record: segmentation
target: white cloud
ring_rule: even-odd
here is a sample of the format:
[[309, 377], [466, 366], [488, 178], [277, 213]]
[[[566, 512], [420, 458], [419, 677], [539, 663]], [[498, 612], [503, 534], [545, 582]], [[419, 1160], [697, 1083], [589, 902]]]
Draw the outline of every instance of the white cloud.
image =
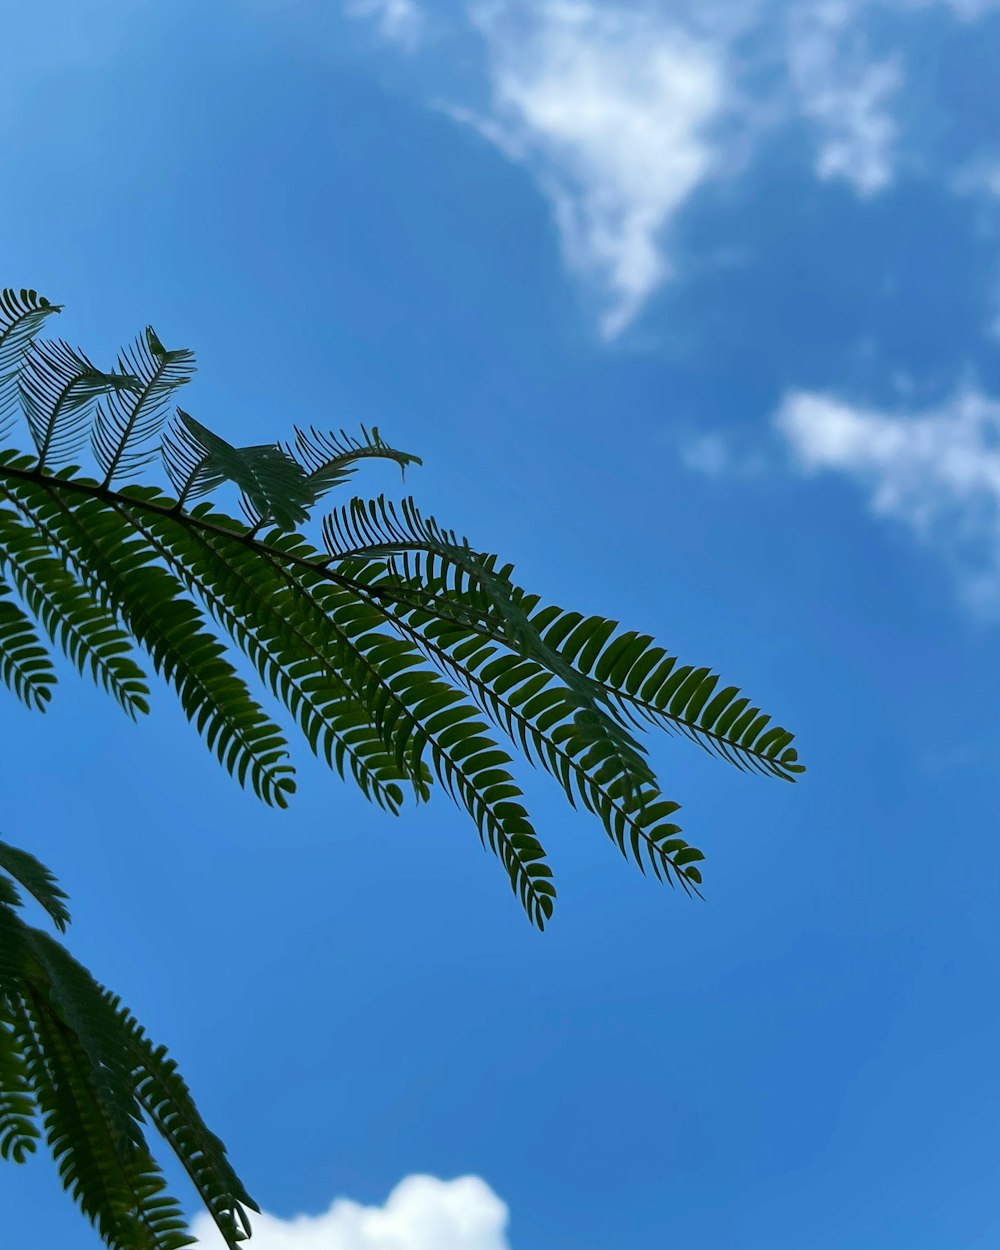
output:
[[[900, 170], [903, 129], [900, 108], [906, 82], [908, 14], [936, 5], [969, 22], [1000, 6], [1000, 0], [708, 0], [692, 6], [676, 0], [468, 0], [466, 10], [485, 47], [487, 104], [475, 110], [467, 102], [443, 106], [452, 117], [475, 128], [510, 159], [528, 168], [552, 207], [567, 267], [603, 298], [602, 332], [612, 339], [631, 323], [654, 293], [675, 275], [677, 244], [670, 231], [679, 213], [711, 178], [728, 177], [747, 165], [762, 135], [802, 117], [815, 136], [814, 170], [819, 179], [848, 183], [861, 198], [870, 199], [893, 184]], [[887, 52], [872, 52], [868, 36], [894, 37], [897, 44]]]
[[787, 395], [773, 421], [778, 431], [784, 436], [801, 470], [810, 474], [822, 471], [839, 472], [857, 481], [868, 493], [871, 508], [877, 515], [899, 519], [923, 540], [944, 548], [959, 558], [964, 573], [966, 594], [975, 605], [994, 614], [1000, 609], [1000, 403], [971, 388], [961, 391], [940, 408], [910, 414], [888, 413], [851, 405], [828, 395], [797, 391]]
[[601, 329], [609, 339], [623, 330], [672, 271], [663, 236], [673, 216], [714, 169], [712, 127], [722, 114], [728, 99], [720, 50], [708, 42], [691, 37], [661, 16], [578, 0], [547, 0], [527, 10], [500, 3], [478, 9], [475, 19], [489, 56], [491, 101], [489, 114], [478, 118], [465, 109], [449, 109], [453, 116], [473, 124], [508, 156], [530, 167], [553, 207], [568, 266], [600, 289], [607, 301]]
[[869, 197], [889, 186], [893, 179], [894, 150], [899, 128], [888, 106], [904, 81], [898, 59], [871, 60], [857, 31], [857, 6], [848, 0], [826, 0], [794, 10], [790, 16], [788, 54], [790, 79], [803, 115], [815, 125], [820, 135], [815, 171], [824, 180], [843, 179], [850, 183], [860, 196]]
[[423, 29], [425, 17], [423, 10], [414, 0], [348, 0], [344, 7], [349, 17], [370, 19], [374, 21], [381, 37], [409, 48], [416, 47]]
[[[346, 1199], [336, 1199], [325, 1213], [315, 1216], [297, 1216], [283, 1220], [265, 1213], [253, 1219], [252, 1250], [511, 1250], [506, 1235], [508, 1208], [484, 1181], [472, 1175], [447, 1182], [427, 1175], [410, 1175], [393, 1189], [383, 1206], [367, 1207]], [[224, 1250], [224, 1245], [209, 1217], [202, 1212], [194, 1220], [194, 1232], [203, 1250]]]

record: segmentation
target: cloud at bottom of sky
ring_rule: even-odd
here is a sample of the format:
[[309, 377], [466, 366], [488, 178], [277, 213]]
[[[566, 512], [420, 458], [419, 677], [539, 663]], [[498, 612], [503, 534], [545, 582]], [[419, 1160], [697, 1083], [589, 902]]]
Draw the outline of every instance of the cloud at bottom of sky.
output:
[[973, 388], [964, 388], [939, 407], [915, 412], [886, 412], [852, 404], [828, 394], [800, 391], [787, 393], [774, 416], [774, 427], [785, 441], [799, 470], [804, 474], [837, 473], [854, 480], [867, 495], [870, 508], [876, 515], [902, 522], [922, 541], [948, 553], [959, 565], [965, 598], [972, 606], [991, 616], [1000, 615], [1000, 402]]
[[[251, 1244], [255, 1250], [511, 1250], [506, 1237], [507, 1206], [479, 1176], [460, 1176], [455, 1180], [440, 1180], [433, 1176], [413, 1175], [402, 1179], [381, 1206], [365, 1206], [345, 1198], [337, 1198], [321, 1215], [295, 1215], [285, 1221], [264, 1212], [253, 1220]], [[224, 1244], [208, 1216], [202, 1213], [195, 1217], [194, 1230], [200, 1250], [224, 1250]]]
[[[281, 1219], [265, 1212], [253, 1220], [252, 1250], [511, 1250], [507, 1237], [508, 1208], [483, 1179], [470, 1175], [447, 1181], [427, 1175], [410, 1175], [397, 1184], [382, 1206], [365, 1206], [344, 1198], [336, 1198], [326, 1212], [314, 1216], [302, 1215]], [[224, 1250], [224, 1245], [209, 1217], [201, 1212], [193, 1223], [200, 1250]]]

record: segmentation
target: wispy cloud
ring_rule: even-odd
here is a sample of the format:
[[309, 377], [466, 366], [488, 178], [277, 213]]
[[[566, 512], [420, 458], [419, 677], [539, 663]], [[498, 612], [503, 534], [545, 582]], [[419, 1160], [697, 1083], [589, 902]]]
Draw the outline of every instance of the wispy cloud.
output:
[[982, 198], [993, 202], [1000, 201], [1000, 156], [995, 149], [989, 152], [982, 153], [959, 169], [952, 180], [952, 187], [957, 194]]
[[425, 16], [423, 9], [413, 0], [348, 0], [343, 9], [349, 17], [374, 21], [380, 35], [387, 40], [411, 49], [417, 46], [424, 28]]
[[710, 477], [728, 476], [731, 471], [731, 452], [728, 442], [722, 434], [713, 431], [686, 438], [681, 441], [679, 449], [681, 461], [687, 468]]
[[963, 575], [964, 590], [973, 605], [993, 615], [1000, 609], [1000, 403], [969, 387], [938, 408], [914, 413], [889, 413], [853, 405], [829, 395], [798, 391], [787, 395], [774, 418], [775, 427], [787, 443], [800, 470], [805, 473], [835, 472], [854, 479], [866, 493], [873, 513], [903, 522], [918, 538], [956, 557]]
[[[942, 0], [960, 20], [969, 21], [975, 21], [1000, 8], [1000, 0]], [[933, 4], [935, 0], [904, 0], [910, 7], [921, 8]]]
[[529, 166], [553, 208], [568, 266], [602, 290], [607, 300], [600, 327], [612, 339], [630, 323], [652, 293], [672, 274], [666, 232], [673, 216], [714, 169], [712, 127], [725, 109], [727, 93], [720, 50], [709, 42], [693, 38], [666, 19], [653, 14], [578, 0], [548, 0], [529, 9], [496, 4], [476, 10], [475, 22], [485, 42], [489, 62], [491, 102], [485, 115], [454, 108], [451, 114], [475, 126], [510, 157]]
[[683, 465], [690, 470], [710, 478], [725, 479], [754, 477], [764, 472], [767, 467], [765, 457], [758, 452], [735, 447], [731, 437], [720, 430], [683, 434], [677, 444], [679, 456]]
[[[253, 1250], [511, 1250], [506, 1234], [508, 1215], [506, 1206], [483, 1180], [471, 1175], [447, 1182], [430, 1176], [412, 1175], [399, 1182], [382, 1206], [371, 1207], [338, 1198], [325, 1213], [315, 1216], [298, 1216], [283, 1220], [265, 1213], [253, 1219]], [[194, 1231], [203, 1250], [223, 1250], [223, 1244], [208, 1216], [201, 1213], [194, 1222]]]
[[[528, 168], [552, 206], [567, 267], [604, 297], [601, 331], [609, 340], [621, 333], [680, 266], [672, 223], [705, 182], [745, 167], [760, 135], [801, 117], [815, 132], [814, 172], [821, 180], [846, 182], [862, 199], [871, 199], [897, 181], [904, 144], [901, 107], [907, 82], [907, 14], [936, 4], [969, 24], [1000, 7], [1000, 0], [711, 0], [697, 6], [637, 0], [483, 0], [467, 9], [486, 49], [488, 104], [475, 110], [464, 103], [446, 108], [455, 119], [473, 126], [510, 159]], [[883, 37], [898, 25], [897, 45], [887, 53], [873, 54], [868, 35], [877, 29]]]
[[[952, 180], [952, 188], [955, 193], [972, 200], [976, 217], [975, 225], [980, 236], [990, 239], [994, 245], [1000, 240], [1000, 155], [994, 145], [991, 150], [983, 152], [960, 168]], [[1000, 256], [994, 263], [991, 306], [984, 328], [986, 337], [1000, 343]]]
[[889, 186], [894, 177], [894, 153], [899, 127], [889, 106], [903, 84], [902, 66], [897, 58], [872, 59], [866, 50], [857, 20], [858, 6], [845, 0], [825, 0], [794, 9], [789, 16], [788, 57], [790, 78], [802, 112], [819, 133], [815, 170], [823, 180], [844, 179], [863, 197], [869, 197]]
[[[909, 13], [935, 5], [970, 23], [1000, 6], [1000, 0], [710, 0], [694, 7], [675, 0], [467, 0], [451, 29], [467, 35], [469, 20], [485, 51], [485, 102], [472, 107], [468, 98], [441, 105], [453, 118], [474, 128], [513, 161], [528, 169], [552, 208], [567, 268], [602, 298], [601, 330], [608, 340], [618, 336], [643, 310], [651, 296], [682, 269], [677, 217], [711, 179], [729, 177], [748, 165], [762, 135], [803, 119], [815, 135], [814, 171], [821, 180], [846, 182], [863, 199], [871, 199], [898, 180], [905, 146], [901, 112], [913, 50], [906, 39]], [[386, 37], [413, 45], [427, 19], [416, 0], [348, 0], [350, 12], [376, 19]], [[872, 52], [875, 31], [880, 46], [898, 30], [889, 51]]]

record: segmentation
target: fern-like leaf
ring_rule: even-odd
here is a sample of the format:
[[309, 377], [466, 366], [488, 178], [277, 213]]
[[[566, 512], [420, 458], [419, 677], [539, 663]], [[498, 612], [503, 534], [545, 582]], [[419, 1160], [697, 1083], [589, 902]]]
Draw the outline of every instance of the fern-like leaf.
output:
[[45, 911], [60, 932], [65, 932], [70, 920], [70, 914], [66, 905], [67, 895], [59, 886], [53, 873], [34, 856], [5, 842], [0, 841], [0, 868], [25, 888]]
[[[676, 803], [662, 794], [639, 733], [653, 727], [677, 732], [741, 767], [792, 780], [801, 769], [789, 734], [709, 669], [682, 664], [646, 635], [620, 629], [616, 622], [547, 605], [514, 583], [512, 568], [421, 513], [413, 502], [353, 499], [324, 518], [322, 551], [295, 530], [309, 522], [317, 502], [369, 460], [389, 459], [403, 468], [420, 461], [363, 428], [360, 437], [298, 429], [289, 443], [237, 448], [183, 411], [161, 431], [168, 400], [194, 367], [190, 352], [167, 353], [151, 331], [118, 360], [117, 394], [103, 398], [95, 416], [80, 376], [93, 365], [61, 344], [34, 346], [23, 364], [22, 392], [42, 365], [81, 388], [79, 402], [50, 394], [28, 414], [38, 459], [0, 451], [0, 490], [13, 512], [0, 512], [0, 564], [46, 632], [126, 703], [125, 686], [140, 679], [124, 646], [131, 639], [175, 688], [186, 711], [228, 769], [270, 801], [283, 803], [292, 788], [282, 738], [223, 653], [227, 644], [244, 653], [267, 691], [290, 712], [311, 749], [390, 811], [397, 811], [407, 784], [423, 800], [435, 780], [469, 811], [480, 835], [505, 864], [515, 889], [537, 923], [548, 919], [553, 894], [539, 844], [496, 729], [556, 778], [569, 801], [595, 813], [616, 845], [642, 868], [690, 890], [700, 886], [700, 852], [680, 836]], [[48, 663], [17, 604], [0, 623], [0, 675], [36, 704], [47, 696]], [[155, 486], [116, 488], [116, 477], [144, 464], [157, 437], [174, 499]], [[47, 467], [77, 445], [88, 424], [100, 478]], [[228, 483], [241, 493], [247, 524], [195, 500]]]
[[0, 583], [0, 679], [26, 706], [42, 711], [50, 699], [55, 677], [51, 660], [29, 617], [9, 597], [12, 593], [11, 587]]
[[382, 440], [376, 426], [370, 432], [362, 425], [360, 440], [342, 430], [338, 434], [324, 433], [312, 427], [307, 431], [294, 427], [294, 442], [283, 445], [286, 454], [299, 462], [306, 471], [313, 504], [332, 489], [348, 480], [366, 460], [377, 459], [390, 460], [398, 464], [404, 477], [407, 466], [423, 463], [418, 456], [392, 448]]
[[132, 657], [132, 642], [109, 611], [73, 576], [65, 561], [52, 553], [53, 534], [38, 524], [25, 524], [19, 512], [0, 509], [0, 571], [5, 571], [23, 601], [49, 636], [81, 673], [86, 672], [132, 716], [148, 711], [148, 691], [143, 673]]
[[33, 1094], [24, 1054], [15, 1035], [15, 1020], [4, 996], [0, 993], [0, 1158], [22, 1164], [36, 1149], [40, 1134], [37, 1124], [38, 1108]]
[[[206, 1128], [176, 1067], [164, 1048], [153, 1044], [128, 1010], [54, 939], [24, 923], [10, 902], [0, 897], [0, 1156], [19, 1162], [35, 1149], [42, 1129], [64, 1185], [111, 1250], [177, 1250], [194, 1244], [178, 1203], [166, 1193], [164, 1179], [143, 1132], [143, 1117], [157, 1130], [185, 1168], [231, 1250], [249, 1235], [248, 1211], [257, 1209], [230, 1165], [221, 1142]], [[49, 871], [29, 854], [0, 842], [0, 866], [18, 878], [40, 900], [61, 928], [67, 919], [62, 893]]]
[[162, 551], [142, 539], [119, 507], [109, 507], [93, 496], [71, 509], [54, 492], [22, 482], [13, 491], [28, 516], [38, 517], [39, 527], [54, 535], [78, 577], [100, 604], [116, 613], [139, 645], [148, 653], [157, 671], [175, 688], [183, 710], [227, 770], [268, 802], [284, 807], [295, 788], [282, 734], [250, 695], [196, 606], [183, 594], [183, 587], [160, 562]]
[[194, 451], [198, 466], [196, 472], [204, 483], [230, 481], [242, 492], [243, 505], [252, 525], [260, 525], [269, 520], [284, 529], [291, 529], [307, 520], [313, 497], [306, 470], [276, 444], [237, 448], [209, 430], [187, 413], [178, 411], [184, 432], [183, 446], [200, 449], [201, 455]]
[[27, 352], [19, 383], [22, 403], [30, 431], [34, 440], [40, 465], [65, 463], [74, 456], [87, 439], [94, 407], [101, 398], [109, 393], [138, 390], [140, 384], [135, 377], [100, 370], [82, 353], [62, 341], [35, 341]]
[[317, 629], [315, 616], [296, 582], [277, 562], [262, 558], [235, 535], [195, 533], [172, 517], [151, 517], [134, 521], [157, 537], [171, 569], [206, 606], [213, 617], [249, 659], [268, 688], [295, 717], [312, 751], [343, 776], [349, 771], [366, 796], [392, 811], [398, 811], [402, 798], [400, 783], [411, 782], [419, 794], [426, 788], [423, 774], [409, 773], [388, 754], [364, 706], [353, 696], [341, 675], [336, 647], [331, 648], [321, 613]]
[[0, 289], [0, 438], [7, 435], [15, 418], [20, 410], [20, 381], [25, 353], [47, 317], [62, 310], [60, 306], [52, 304], [33, 290]]
[[109, 486], [118, 475], [131, 475], [160, 454], [159, 444], [151, 441], [159, 432], [168, 414], [170, 404], [177, 389], [189, 382], [195, 370], [194, 353], [184, 349], [167, 351], [152, 328], [147, 326], [143, 336], [120, 354], [118, 365], [120, 374], [136, 378], [136, 388], [114, 388], [99, 405], [91, 434], [94, 456], [104, 475], [104, 484]]

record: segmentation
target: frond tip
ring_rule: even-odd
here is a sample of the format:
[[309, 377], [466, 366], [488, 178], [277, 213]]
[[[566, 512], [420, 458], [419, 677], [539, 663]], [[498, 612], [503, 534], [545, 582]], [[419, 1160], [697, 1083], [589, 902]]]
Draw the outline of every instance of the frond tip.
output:
[[316, 503], [323, 495], [336, 486], [343, 484], [365, 460], [374, 459], [390, 460], [398, 464], [404, 479], [407, 466], [423, 464], [418, 456], [392, 448], [382, 440], [377, 426], [369, 431], [362, 425], [360, 440], [342, 430], [337, 435], [320, 432], [313, 426], [307, 431], [294, 427], [294, 443], [286, 443], [282, 446], [286, 454], [300, 463], [307, 473], [312, 490], [312, 504]]

